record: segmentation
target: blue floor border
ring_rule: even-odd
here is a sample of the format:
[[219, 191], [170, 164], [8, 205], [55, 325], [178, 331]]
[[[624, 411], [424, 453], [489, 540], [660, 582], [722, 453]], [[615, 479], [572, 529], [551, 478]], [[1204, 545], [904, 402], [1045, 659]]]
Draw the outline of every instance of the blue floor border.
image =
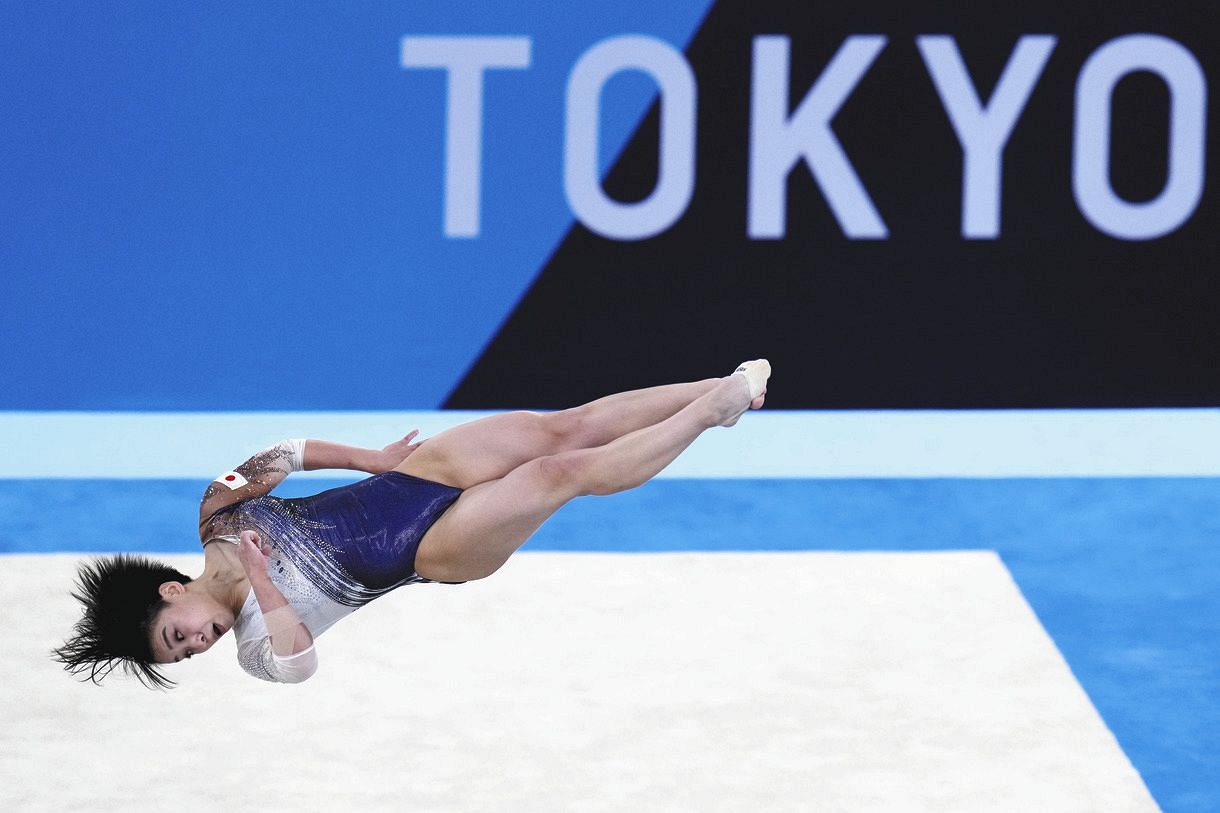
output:
[[[611, 498], [583, 498], [564, 508], [526, 546], [532, 550], [591, 551], [996, 550], [1101, 714], [1165, 811], [1220, 810], [1220, 523], [1220, 480], [1209, 478], [1074, 479], [662, 480]], [[192, 529], [202, 483], [191, 480], [2, 480], [0, 488], [0, 552], [197, 551]], [[284, 496], [311, 493], [340, 481], [290, 481], [281, 489]]]

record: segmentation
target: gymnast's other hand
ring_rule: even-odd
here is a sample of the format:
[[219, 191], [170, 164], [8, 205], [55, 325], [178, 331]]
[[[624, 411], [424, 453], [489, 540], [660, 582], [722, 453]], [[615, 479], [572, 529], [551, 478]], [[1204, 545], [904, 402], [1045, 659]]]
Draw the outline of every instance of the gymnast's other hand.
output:
[[241, 533], [238, 552], [239, 560], [248, 578], [252, 580], [266, 576], [268, 559], [270, 548], [264, 544], [257, 532], [246, 530]]
[[419, 433], [419, 429], [413, 429], [404, 437], [384, 447], [379, 454], [378, 471], [371, 473], [381, 473], [395, 469], [399, 465], [422, 444], [422, 441], [414, 443], [412, 442]]

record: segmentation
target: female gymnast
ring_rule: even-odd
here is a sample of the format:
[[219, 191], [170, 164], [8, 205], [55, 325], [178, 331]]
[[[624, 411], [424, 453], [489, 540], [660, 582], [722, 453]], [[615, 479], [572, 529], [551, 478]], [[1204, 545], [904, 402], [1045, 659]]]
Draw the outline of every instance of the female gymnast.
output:
[[[296, 683], [309, 678], [318, 668], [314, 638], [355, 609], [401, 585], [422, 582], [460, 583], [492, 575], [558, 508], [579, 495], [608, 495], [639, 486], [660, 472], [708, 427], [733, 425], [747, 409], [762, 407], [771, 365], [764, 359], [744, 363], [730, 376], [616, 394], [575, 408], [550, 413], [510, 412], [449, 429], [422, 443], [412, 443], [415, 432], [379, 451], [316, 440], [284, 440], [217, 478], [202, 495], [199, 530], [204, 552], [204, 572], [193, 579], [162, 563], [123, 553], [80, 566], [77, 593], [85, 611], [69, 640], [52, 654], [68, 671], [98, 683], [119, 665], [151, 688], [175, 685], [157, 667], [207, 652], [229, 629], [235, 632], [239, 664], [251, 675], [269, 681]], [[356, 469], [374, 476], [306, 498], [282, 499], [266, 495], [292, 471], [326, 468]]]

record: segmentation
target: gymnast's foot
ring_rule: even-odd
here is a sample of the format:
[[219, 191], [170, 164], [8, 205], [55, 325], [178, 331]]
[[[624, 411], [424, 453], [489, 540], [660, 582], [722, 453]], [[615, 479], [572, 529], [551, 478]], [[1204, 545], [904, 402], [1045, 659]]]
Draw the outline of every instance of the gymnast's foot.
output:
[[720, 409], [718, 424], [722, 426], [733, 426], [747, 409], [757, 409], [762, 407], [765, 400], [767, 384], [771, 371], [769, 363], [765, 358], [742, 363], [733, 374], [722, 380], [722, 384], [713, 392], [717, 404]]

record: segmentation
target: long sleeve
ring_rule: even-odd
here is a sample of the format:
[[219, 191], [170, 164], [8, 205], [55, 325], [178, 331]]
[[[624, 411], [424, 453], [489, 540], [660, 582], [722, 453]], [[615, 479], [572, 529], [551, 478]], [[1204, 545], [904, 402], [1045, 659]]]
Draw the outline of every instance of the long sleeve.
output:
[[238, 660], [243, 670], [255, 677], [266, 681], [284, 683], [299, 683], [305, 681], [315, 673], [318, 667], [316, 645], [312, 645], [307, 649], [293, 655], [284, 657], [276, 655], [272, 650], [270, 636], [263, 636], [262, 638], [240, 642], [238, 646]]

